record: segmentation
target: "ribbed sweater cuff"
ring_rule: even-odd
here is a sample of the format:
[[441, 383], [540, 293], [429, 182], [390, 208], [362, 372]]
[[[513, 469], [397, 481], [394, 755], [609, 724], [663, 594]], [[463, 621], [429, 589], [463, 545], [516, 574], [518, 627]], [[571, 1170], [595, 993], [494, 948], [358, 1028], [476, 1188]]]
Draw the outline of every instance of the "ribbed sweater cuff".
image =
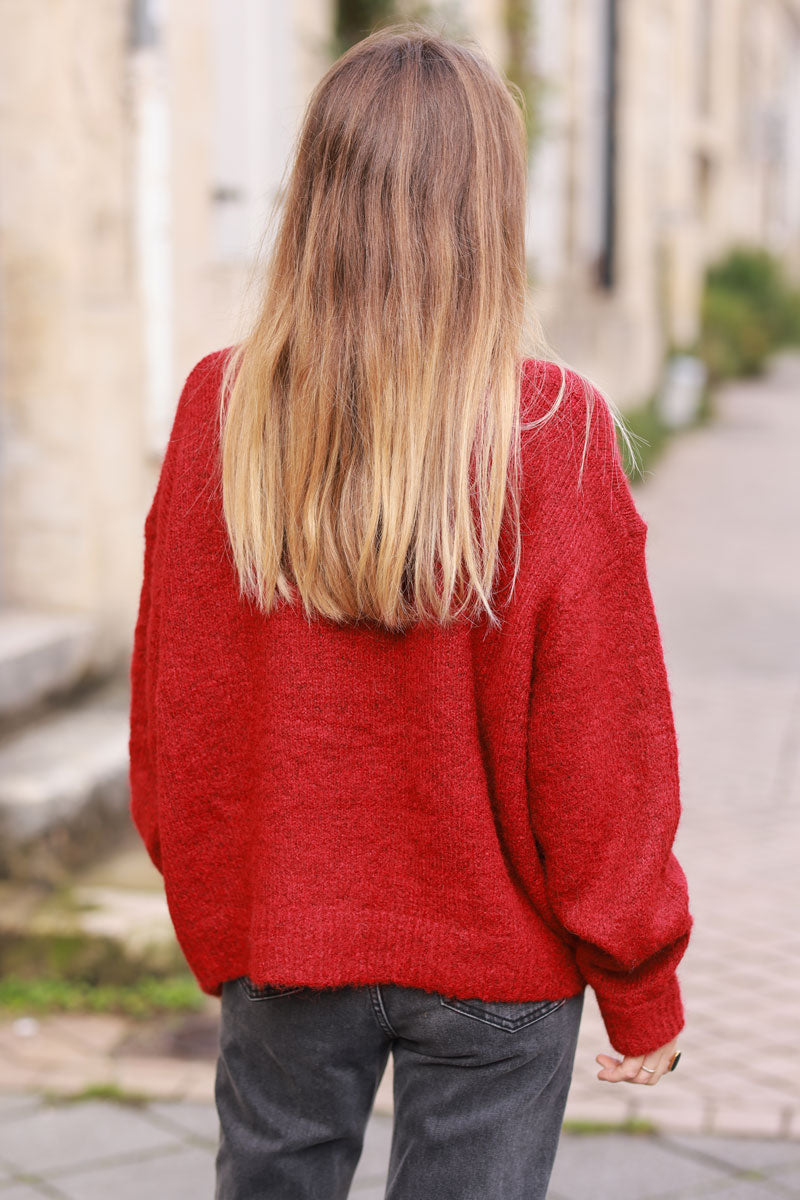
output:
[[633, 1056], [644, 1055], [659, 1048], [675, 1038], [684, 1027], [685, 1021], [681, 992], [677, 976], [673, 975], [667, 988], [653, 997], [634, 1004], [617, 1005], [611, 998], [597, 995], [598, 1004], [611, 1045], [619, 1054]]

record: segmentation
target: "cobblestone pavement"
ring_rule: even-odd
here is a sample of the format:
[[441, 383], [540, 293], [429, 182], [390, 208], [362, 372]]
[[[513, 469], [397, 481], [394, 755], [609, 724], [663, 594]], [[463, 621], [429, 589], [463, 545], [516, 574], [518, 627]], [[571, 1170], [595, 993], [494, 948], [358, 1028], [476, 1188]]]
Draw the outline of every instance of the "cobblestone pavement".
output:
[[710, 1131], [800, 1135], [800, 797], [800, 358], [781, 358], [767, 380], [729, 385], [716, 398], [717, 420], [677, 439], [643, 484], [635, 485], [637, 504], [648, 523], [648, 566], [672, 688], [681, 766], [683, 809], [675, 849], [687, 875], [695, 923], [689, 947], [679, 969], [687, 1021], [679, 1042], [683, 1055], [677, 1071], [654, 1089], [626, 1086], [625, 1095], [600, 1095], [593, 1074], [594, 1055], [606, 1047], [593, 995], [588, 989], [569, 1109], [575, 1115], [617, 1112], [650, 1117], [662, 1127]]
[[[679, 971], [687, 1014], [680, 1067], [655, 1088], [599, 1082], [594, 1055], [609, 1048], [593, 994], [588, 988], [566, 1121], [651, 1120], [660, 1136], [564, 1135], [553, 1179], [551, 1199], [581, 1197], [650, 1198], [800, 1196], [800, 948], [798, 869], [800, 842], [800, 486], [800, 359], [784, 359], [765, 381], [730, 386], [716, 398], [717, 421], [677, 439], [635, 494], [648, 526], [648, 564], [673, 693], [681, 764], [684, 808], [675, 849], [689, 879], [694, 935]], [[48, 1017], [34, 1037], [18, 1037], [10, 1022], [0, 1027], [0, 1089], [10, 1092], [0, 1145], [0, 1200], [37, 1196], [89, 1198], [112, 1186], [121, 1199], [141, 1193], [149, 1173], [173, 1197], [202, 1195], [213, 1165], [213, 1064], [114, 1054], [126, 1025], [115, 1017]], [[42, 1110], [23, 1089], [69, 1091], [104, 1080], [163, 1099], [143, 1110], [93, 1102]], [[381, 1086], [354, 1195], [378, 1196], [391, 1124], [391, 1063]], [[33, 1170], [46, 1182], [13, 1182]], [[90, 1144], [100, 1128], [103, 1152]], [[134, 1185], [128, 1164], [137, 1161]]]
[[781, 360], [766, 384], [736, 384], [719, 397], [717, 422], [680, 440], [641, 495], [642, 512], [649, 521], [651, 577], [673, 689], [682, 771], [684, 809], [676, 847], [689, 881], [696, 926], [680, 974], [687, 1012], [680, 1086], [671, 1091], [711, 1127], [800, 1137], [800, 806], [800, 358]]
[[[0, 1197], [4, 1200], [107, 1200], [139, 1200], [148, 1194], [175, 1200], [210, 1200], [214, 1190], [214, 1160], [219, 1132], [214, 1106], [204, 1102], [154, 1102], [137, 1108], [95, 1100], [78, 1103], [44, 1104], [35, 1097], [0, 1095]], [[728, 1138], [694, 1134], [652, 1135], [564, 1135], [560, 1143], [547, 1200], [726, 1200], [776, 1200], [800, 1195], [800, 1142], [782, 1139]], [[372, 1115], [350, 1194], [354, 1200], [383, 1200], [392, 1125], [390, 1116]]]

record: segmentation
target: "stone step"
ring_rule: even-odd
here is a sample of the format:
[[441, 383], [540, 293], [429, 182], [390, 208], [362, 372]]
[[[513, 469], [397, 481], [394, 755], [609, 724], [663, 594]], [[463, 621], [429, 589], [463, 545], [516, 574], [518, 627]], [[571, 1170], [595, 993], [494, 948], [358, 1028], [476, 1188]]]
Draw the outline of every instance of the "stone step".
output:
[[75, 869], [95, 860], [130, 827], [128, 773], [128, 681], [116, 679], [70, 702], [70, 707], [38, 714], [33, 722], [6, 734], [0, 743], [0, 876], [51, 884], [63, 882]]
[[142, 976], [184, 973], [188, 969], [174, 933], [164, 893], [143, 890], [68, 886], [49, 892], [35, 885], [6, 880], [0, 882], [0, 974], [42, 978], [54, 977], [91, 981], [98, 984], [130, 984]]
[[94, 635], [94, 627], [90, 618], [80, 614], [67, 614], [0, 605], [0, 718], [6, 719], [25, 711], [49, 696], [64, 692], [81, 680], [91, 666]]
[[37, 977], [90, 978], [96, 983], [127, 984], [144, 975], [173, 974], [187, 969], [174, 932], [161, 880], [132, 825], [120, 832], [116, 845], [88, 868], [76, 871], [55, 888], [27, 881], [0, 879], [0, 975], [11, 973]]

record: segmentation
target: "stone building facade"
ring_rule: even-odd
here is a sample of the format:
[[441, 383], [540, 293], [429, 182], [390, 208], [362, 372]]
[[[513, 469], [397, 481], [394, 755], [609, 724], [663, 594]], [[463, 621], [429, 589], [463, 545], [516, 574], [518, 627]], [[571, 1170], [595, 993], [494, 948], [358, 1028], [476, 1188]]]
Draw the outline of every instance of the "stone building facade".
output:
[[700, 291], [706, 264], [737, 241], [767, 246], [800, 269], [800, 5], [783, 0], [538, 0], [534, 52], [542, 100], [542, 134], [533, 158], [529, 231], [533, 274], [547, 332], [560, 354], [579, 365], [624, 406], [645, 398], [656, 387], [666, 348], [690, 346], [698, 331]]
[[[332, 57], [337, 9], [333, 0], [102, 0], [50, 0], [45, 4], [0, 0], [4, 37], [0, 43], [0, 629], [20, 616], [83, 621], [82, 652], [99, 672], [126, 666], [142, 566], [142, 528], [180, 386], [195, 360], [236, 339], [256, 290], [258, 256], [306, 97]], [[791, 0], [533, 0], [529, 61], [537, 76], [541, 131], [532, 152], [529, 251], [535, 292], [553, 347], [626, 406], [646, 396], [657, 382], [666, 346], [690, 342], [696, 331], [701, 274], [708, 259], [739, 238], [768, 245], [800, 265], [800, 17]], [[504, 0], [449, 0], [428, 7], [438, 28], [473, 32], [500, 67], [507, 66], [509, 41]]]

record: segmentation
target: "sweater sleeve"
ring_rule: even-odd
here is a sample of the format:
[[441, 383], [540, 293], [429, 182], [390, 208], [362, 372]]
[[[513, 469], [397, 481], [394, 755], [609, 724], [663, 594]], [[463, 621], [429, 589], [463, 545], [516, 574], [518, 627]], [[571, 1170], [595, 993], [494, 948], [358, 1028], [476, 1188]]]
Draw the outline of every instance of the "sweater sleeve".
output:
[[217, 356], [211, 355], [201, 360], [188, 375], [179, 397], [155, 492], [144, 522], [144, 549], [142, 581], [129, 670], [130, 690], [129, 728], [129, 780], [131, 817], [157, 870], [162, 871], [161, 850], [159, 834], [157, 728], [155, 717], [155, 697], [158, 675], [159, 637], [166, 529], [175, 476], [180, 469], [181, 446], [186, 436], [186, 414], [195, 391], [210, 374]]
[[687, 946], [691, 927], [686, 879], [672, 849], [680, 814], [678, 754], [670, 691], [645, 556], [647, 526], [636, 510], [620, 459], [612, 418], [604, 400], [597, 394], [581, 492], [563, 493], [553, 524], [569, 522], [568, 550], [538, 616], [529, 719], [528, 783], [532, 826], [542, 861], [548, 900], [584, 978], [594, 990], [610, 1041], [619, 1054], [644, 1055], [673, 1039], [685, 1025], [676, 967]]
[[171, 473], [171, 455], [168, 450], [162, 463], [158, 484], [144, 523], [144, 566], [130, 667], [129, 762], [130, 808], [132, 819], [157, 870], [162, 870], [158, 822], [157, 758], [153, 701], [157, 672], [159, 611], [160, 530]]

